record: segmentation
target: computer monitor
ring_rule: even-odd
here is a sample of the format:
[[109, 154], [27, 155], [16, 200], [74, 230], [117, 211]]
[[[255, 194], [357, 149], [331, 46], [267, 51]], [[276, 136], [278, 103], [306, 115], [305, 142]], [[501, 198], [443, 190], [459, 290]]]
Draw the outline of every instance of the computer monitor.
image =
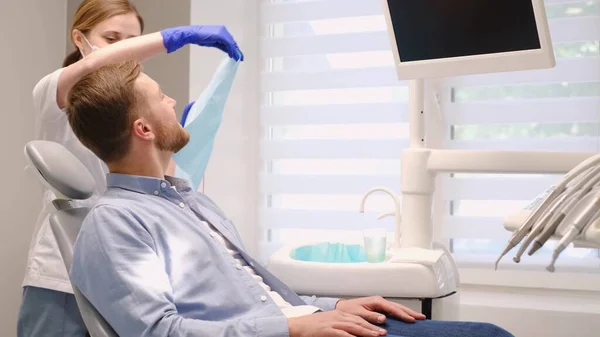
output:
[[435, 78], [475, 74], [548, 68], [555, 67], [555, 62], [543, 0], [383, 0], [383, 6], [399, 80]]

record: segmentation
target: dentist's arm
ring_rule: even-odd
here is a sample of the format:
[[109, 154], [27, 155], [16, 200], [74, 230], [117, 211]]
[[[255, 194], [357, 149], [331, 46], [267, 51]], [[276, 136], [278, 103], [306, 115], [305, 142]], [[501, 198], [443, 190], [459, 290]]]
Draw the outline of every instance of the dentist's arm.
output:
[[154, 337], [177, 337], [200, 336], [223, 337], [275, 337], [288, 335], [288, 321], [283, 315], [272, 317], [260, 317], [221, 321], [208, 321], [186, 318], [180, 315], [174, 303], [174, 292], [164, 265], [157, 254], [153, 239], [138, 218], [127, 211], [111, 205], [101, 205], [92, 210], [87, 217], [75, 245], [73, 264], [71, 271], [71, 278], [74, 284], [106, 320], [119, 336]]
[[59, 77], [57, 91], [57, 105], [62, 109], [66, 107], [66, 97], [73, 85], [86, 75], [106, 65], [129, 60], [137, 60], [141, 62], [157, 54], [173, 52], [188, 44], [217, 48], [225, 52], [231, 57], [237, 60], [243, 60], [243, 56], [233, 38], [224, 26], [184, 26], [170, 28], [157, 32], [120, 41], [102, 48], [90, 54], [79, 61], [65, 68]]

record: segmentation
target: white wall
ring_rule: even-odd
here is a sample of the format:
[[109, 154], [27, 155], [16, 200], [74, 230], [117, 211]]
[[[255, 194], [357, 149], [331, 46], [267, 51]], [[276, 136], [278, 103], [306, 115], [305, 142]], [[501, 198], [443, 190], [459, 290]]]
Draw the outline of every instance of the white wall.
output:
[[1, 231], [0, 242], [0, 304], [0, 336], [16, 336], [16, 320], [21, 298], [21, 283], [24, 275], [27, 253], [35, 221], [41, 206], [41, 196], [33, 180], [24, 173], [25, 163], [23, 153], [23, 147], [34, 135], [32, 98], [31, 93], [34, 86], [40, 78], [61, 66], [64, 55], [65, 41], [66, 4], [64, 0], [50, 1], [0, 1], [0, 29], [3, 33], [3, 46], [0, 55], [0, 97], [3, 122], [0, 125], [0, 152], [2, 156], [1, 176], [3, 181], [3, 192], [0, 196]]
[[[205, 191], [209, 197], [213, 198], [237, 226], [248, 250], [253, 256], [257, 256], [258, 237], [257, 233], [258, 189], [258, 178], [259, 156], [258, 148], [259, 130], [258, 107], [259, 103], [258, 68], [258, 0], [191, 0], [191, 24], [221, 24], [226, 26], [237, 41], [245, 56], [245, 60], [240, 66], [224, 112], [223, 123], [217, 136], [214, 150], [205, 175]], [[225, 56], [223, 52], [210, 48], [192, 47], [191, 54], [190, 96], [195, 100], [210, 80], [219, 63]]]
[[534, 288], [523, 288], [492, 286], [461, 285], [461, 305], [460, 310], [461, 320], [472, 321], [484, 321], [493, 323], [503, 327], [518, 337], [562, 337], [570, 335], [580, 337], [597, 337], [600, 326], [600, 293], [592, 291], [561, 290]]

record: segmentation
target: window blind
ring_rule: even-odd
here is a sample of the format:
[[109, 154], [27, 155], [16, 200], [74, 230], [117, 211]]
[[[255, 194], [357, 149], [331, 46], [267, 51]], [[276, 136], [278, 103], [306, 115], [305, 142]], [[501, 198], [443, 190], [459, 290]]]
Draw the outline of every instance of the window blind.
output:
[[[400, 158], [402, 149], [408, 146], [407, 82], [397, 81], [380, 1], [349, 0], [263, 0], [260, 9], [261, 41], [261, 124], [263, 129], [261, 191], [263, 200], [259, 218], [262, 232], [261, 251], [264, 259], [282, 245], [315, 240], [345, 239], [360, 240], [363, 228], [384, 227], [393, 232], [393, 220], [376, 220], [378, 214], [394, 209], [391, 199], [384, 195], [373, 195], [367, 201], [365, 215], [358, 212], [361, 196], [371, 187], [383, 185], [400, 194]], [[456, 149], [539, 150], [598, 152], [600, 135], [600, 12], [598, 0], [579, 1], [545, 0], [557, 61], [554, 69], [448, 78], [441, 81], [444, 92], [440, 103], [445, 122], [440, 131], [445, 137], [440, 147]], [[460, 262], [472, 262], [489, 269], [491, 261], [499, 254], [509, 235], [502, 227], [502, 218], [517, 211], [536, 195], [552, 184], [559, 176], [541, 175], [498, 175], [454, 174], [443, 178], [436, 194], [442, 200], [442, 207], [435, 207], [437, 217], [442, 219], [436, 225]], [[600, 267], [597, 249], [569, 249], [561, 263], [576, 267]], [[538, 254], [538, 259], [528, 259], [520, 267], [538, 267], [547, 262], [545, 254]]]
[[378, 212], [393, 211], [392, 199], [386, 196], [374, 195], [367, 200], [365, 215], [358, 212], [360, 199], [367, 190], [376, 185], [386, 186], [400, 193], [400, 153], [407, 145], [407, 108], [408, 92], [407, 83], [397, 81], [393, 65], [393, 60], [380, 1], [349, 0], [293, 1], [278, 0], [261, 2], [261, 36], [260, 48], [262, 60], [261, 87], [261, 122], [264, 134], [261, 150], [264, 167], [261, 182], [263, 199], [260, 221], [264, 239], [261, 246], [265, 257], [283, 244], [322, 239], [361, 239], [361, 229], [378, 226], [393, 231], [393, 220], [376, 221]]
[[[443, 147], [453, 149], [599, 152], [600, 129], [600, 2], [596, 0], [576, 1], [546, 0], [546, 8], [557, 65], [552, 69], [478, 75], [444, 79], [445, 97], [442, 104], [445, 120]], [[451, 249], [459, 261], [489, 266], [506, 244], [510, 234], [502, 228], [503, 217], [515, 213], [546, 188], [552, 185], [561, 176], [551, 175], [452, 174], [444, 181], [443, 198], [446, 203], [443, 229]], [[600, 271], [600, 256], [597, 249], [569, 248], [559, 260], [559, 270], [581, 270]], [[540, 268], [548, 263], [554, 244], [548, 243], [540, 252], [531, 257], [525, 256], [519, 266], [510, 261], [516, 250], [507, 256], [501, 268]]]

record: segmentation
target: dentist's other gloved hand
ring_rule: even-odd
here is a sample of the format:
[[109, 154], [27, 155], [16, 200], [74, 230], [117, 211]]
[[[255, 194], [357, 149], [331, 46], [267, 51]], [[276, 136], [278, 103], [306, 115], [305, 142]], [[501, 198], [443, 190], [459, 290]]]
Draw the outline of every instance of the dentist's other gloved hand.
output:
[[200, 46], [215, 47], [221, 50], [237, 61], [243, 61], [243, 55], [234, 39], [225, 26], [204, 25], [194, 25], [192, 26], [183, 26], [168, 28], [161, 31], [163, 38], [164, 45], [168, 53], [173, 52], [188, 44], [195, 44]]
[[185, 127], [185, 125], [189, 112], [191, 108], [195, 102], [196, 101], [192, 101], [185, 107], [183, 111], [182, 116], [180, 123], [181, 125]]

